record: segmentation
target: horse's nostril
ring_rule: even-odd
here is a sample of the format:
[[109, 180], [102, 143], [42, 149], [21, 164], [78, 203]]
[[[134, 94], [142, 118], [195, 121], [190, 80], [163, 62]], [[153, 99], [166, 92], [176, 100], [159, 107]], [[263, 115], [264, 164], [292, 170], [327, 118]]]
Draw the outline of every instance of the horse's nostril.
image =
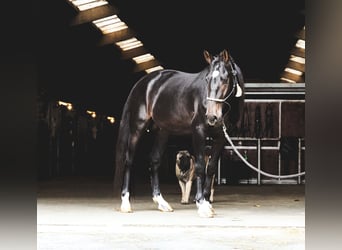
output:
[[209, 116], [207, 117], [208, 123], [208, 124], [212, 126], [215, 125], [216, 121], [217, 121], [217, 117], [215, 116]]

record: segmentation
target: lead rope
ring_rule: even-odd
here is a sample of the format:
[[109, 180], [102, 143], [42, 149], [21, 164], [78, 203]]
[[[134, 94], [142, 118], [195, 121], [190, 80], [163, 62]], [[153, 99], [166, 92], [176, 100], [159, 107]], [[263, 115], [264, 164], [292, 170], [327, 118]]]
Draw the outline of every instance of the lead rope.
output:
[[234, 151], [240, 158], [245, 164], [255, 171], [263, 175], [273, 178], [283, 178], [281, 179], [287, 178], [291, 178], [300, 176], [305, 175], [305, 171], [300, 173], [289, 175], [275, 175], [267, 173], [255, 167], [251, 164], [242, 156], [233, 143], [227, 132], [227, 131], [224, 121], [223, 123], [223, 132], [227, 140], [231, 145]]

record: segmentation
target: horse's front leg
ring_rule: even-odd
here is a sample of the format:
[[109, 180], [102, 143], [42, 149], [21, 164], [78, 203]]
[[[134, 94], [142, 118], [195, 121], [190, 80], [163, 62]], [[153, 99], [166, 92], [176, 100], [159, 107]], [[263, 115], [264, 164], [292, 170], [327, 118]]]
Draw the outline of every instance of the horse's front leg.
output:
[[158, 209], [165, 212], [171, 212], [174, 210], [173, 209], [166, 200], [164, 200], [160, 191], [159, 176], [159, 170], [161, 163], [162, 157], [165, 150], [167, 144], [168, 134], [163, 132], [159, 130], [157, 133], [155, 142], [154, 143], [151, 154], [150, 169], [151, 173], [151, 177], [152, 197], [153, 201], [158, 204]]
[[203, 184], [205, 183], [206, 174], [205, 173], [205, 159], [204, 155], [205, 151], [205, 135], [203, 130], [197, 130], [193, 137], [193, 145], [195, 157], [195, 171], [197, 188], [196, 193], [196, 204], [198, 208], [198, 213], [200, 217], [213, 217], [215, 213], [210, 203], [209, 204], [209, 199], [204, 196]]
[[212, 144], [211, 154], [208, 160], [206, 168], [206, 177], [203, 190], [204, 196], [206, 200], [211, 200], [209, 201], [213, 202], [214, 191], [213, 184], [214, 186], [214, 181], [215, 173], [217, 169], [218, 160], [221, 154], [224, 145], [224, 141], [223, 137], [218, 137], [220, 138], [215, 139], [213, 145]]

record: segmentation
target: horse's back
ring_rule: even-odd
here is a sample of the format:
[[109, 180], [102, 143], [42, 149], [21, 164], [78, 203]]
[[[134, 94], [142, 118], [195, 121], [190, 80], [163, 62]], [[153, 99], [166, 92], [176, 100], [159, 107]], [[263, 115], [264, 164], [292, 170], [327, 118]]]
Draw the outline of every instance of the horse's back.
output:
[[149, 105], [148, 109], [156, 125], [173, 133], [190, 133], [192, 121], [196, 108], [197, 103], [196, 103], [195, 99], [202, 98], [203, 94], [202, 93], [205, 85], [204, 76], [203, 78], [199, 72], [195, 74], [178, 71], [168, 70], [161, 72], [160, 78], [153, 83], [151, 83], [150, 89], [148, 96]]
[[165, 69], [163, 70], [155, 71], [148, 74], [144, 76], [138, 81], [136, 83], [133, 87], [129, 95], [128, 100], [137, 98], [140, 99], [143, 97], [148, 99], [152, 99], [164, 88], [176, 90], [180, 87], [183, 87], [190, 84], [195, 78], [197, 74], [193, 74], [175, 70], [169, 70]]
[[125, 112], [131, 114], [131, 119], [153, 119], [157, 126], [165, 129], [174, 130], [169, 132], [177, 133], [190, 132], [190, 127], [194, 109], [194, 96], [198, 97], [205, 83], [203, 75], [200, 73], [190, 73], [174, 70], [165, 69], [165, 70], [156, 71], [142, 77], [134, 86], [131, 91], [125, 107]]

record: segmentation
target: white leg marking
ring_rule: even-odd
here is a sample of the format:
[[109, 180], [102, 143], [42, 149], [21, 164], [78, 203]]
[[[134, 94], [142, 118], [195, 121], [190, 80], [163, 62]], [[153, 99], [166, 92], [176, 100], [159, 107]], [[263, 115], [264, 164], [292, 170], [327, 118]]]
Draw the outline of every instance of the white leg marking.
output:
[[197, 202], [196, 203], [196, 204], [198, 208], [198, 213], [200, 217], [210, 218], [214, 217], [215, 212], [210, 203], [204, 199], [201, 203]]
[[121, 196], [122, 201], [120, 209], [121, 212], [129, 213], [132, 212], [132, 211], [129, 199], [129, 192], [128, 192], [123, 196]]
[[152, 198], [155, 203], [158, 203], [158, 209], [164, 212], [172, 212], [173, 210], [173, 209], [163, 198], [161, 194], [156, 196], [155, 196]]

